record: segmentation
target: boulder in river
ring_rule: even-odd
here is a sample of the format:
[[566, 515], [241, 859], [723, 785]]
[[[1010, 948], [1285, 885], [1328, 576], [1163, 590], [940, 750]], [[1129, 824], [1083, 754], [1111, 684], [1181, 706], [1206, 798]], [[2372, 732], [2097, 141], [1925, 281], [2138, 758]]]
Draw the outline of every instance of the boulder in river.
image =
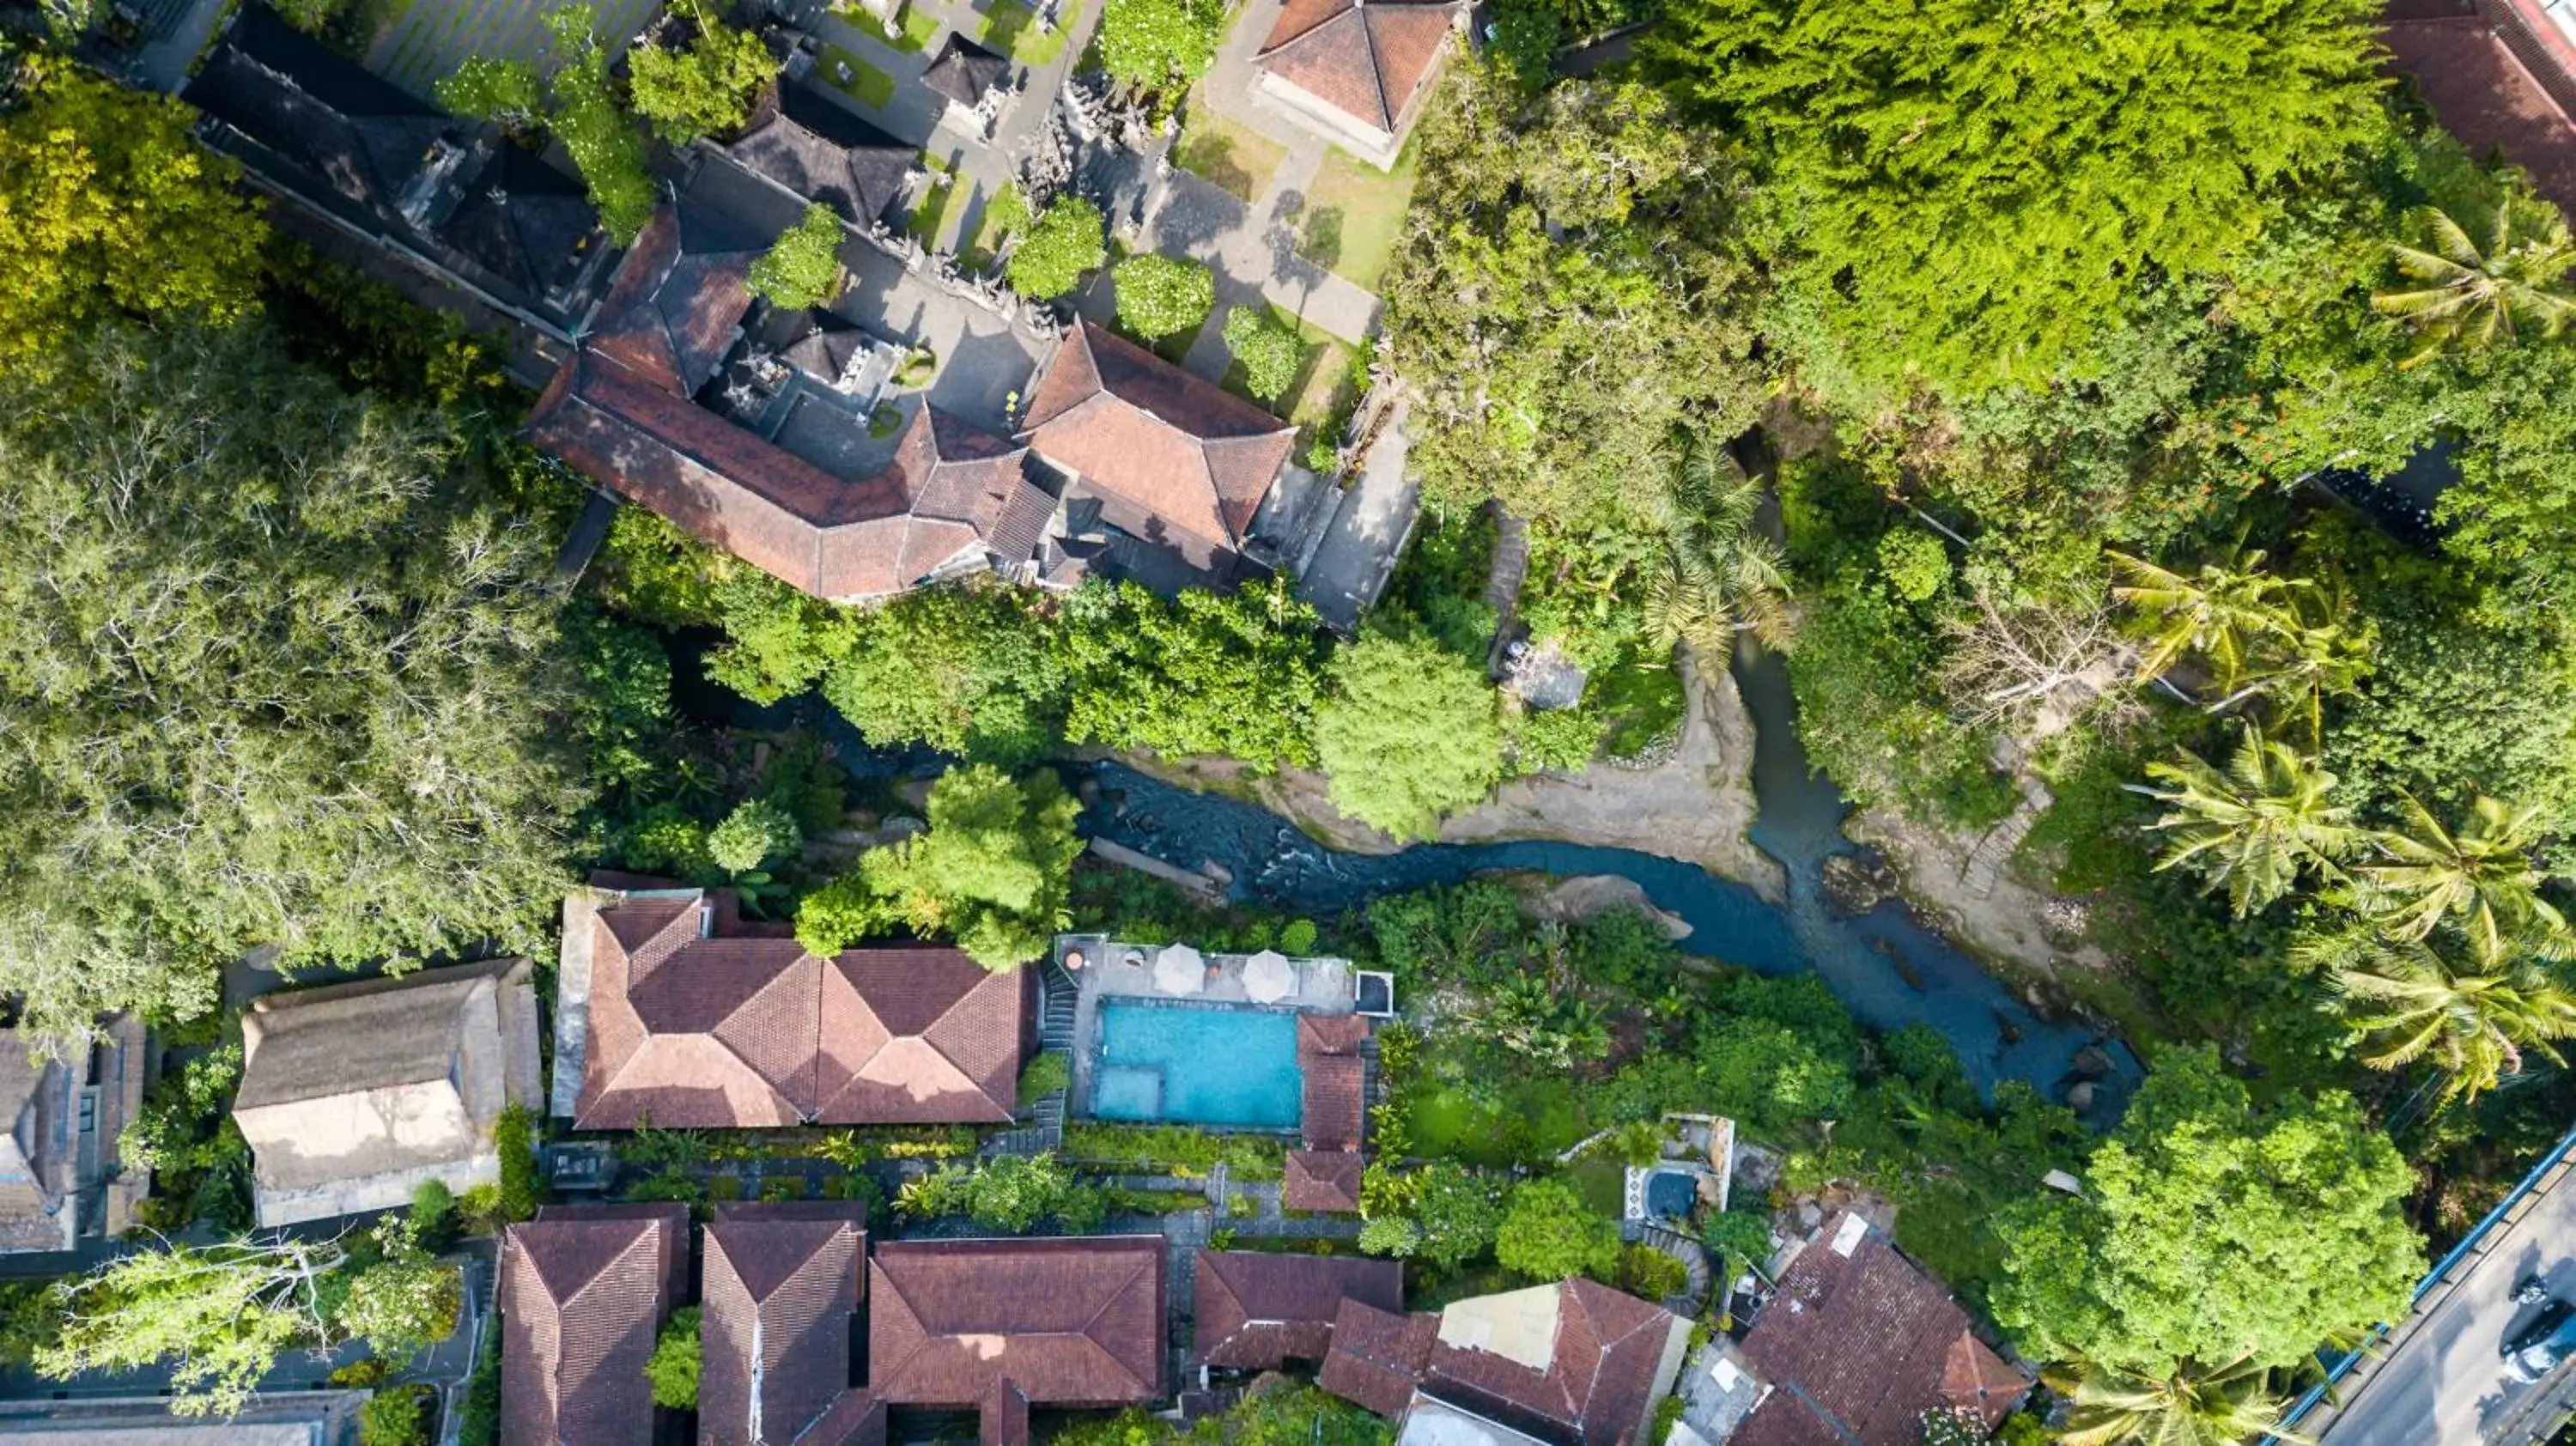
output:
[[1616, 908], [1632, 909], [1654, 919], [1668, 938], [1676, 941], [1689, 937], [1694, 928], [1676, 915], [1653, 906], [1639, 882], [1617, 875], [1583, 875], [1557, 879], [1545, 874], [1525, 873], [1507, 875], [1505, 880], [1521, 898], [1524, 911], [1534, 919], [1579, 922]]
[[1863, 849], [1828, 856], [1821, 867], [1823, 895], [1828, 908], [1838, 917], [1851, 918], [1867, 914], [1900, 891], [1900, 880], [1876, 850]]

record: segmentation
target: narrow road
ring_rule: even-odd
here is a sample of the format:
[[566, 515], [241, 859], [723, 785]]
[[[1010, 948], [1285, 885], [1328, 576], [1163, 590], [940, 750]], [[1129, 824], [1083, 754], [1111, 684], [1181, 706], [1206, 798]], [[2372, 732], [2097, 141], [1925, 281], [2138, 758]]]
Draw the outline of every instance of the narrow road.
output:
[[2467, 1253], [2422, 1291], [2414, 1313], [2393, 1332], [2381, 1355], [2357, 1367], [2340, 1386], [2341, 1406], [2322, 1404], [2294, 1424], [2322, 1446], [2484, 1446], [2545, 1440], [2576, 1402], [2576, 1364], [2562, 1368], [2537, 1385], [2510, 1381], [2502, 1372], [2502, 1344], [2523, 1332], [2543, 1307], [2518, 1307], [2511, 1300], [2519, 1281], [2538, 1274], [2561, 1300], [2576, 1300], [2576, 1188], [2568, 1187], [2569, 1162], [2562, 1153]]

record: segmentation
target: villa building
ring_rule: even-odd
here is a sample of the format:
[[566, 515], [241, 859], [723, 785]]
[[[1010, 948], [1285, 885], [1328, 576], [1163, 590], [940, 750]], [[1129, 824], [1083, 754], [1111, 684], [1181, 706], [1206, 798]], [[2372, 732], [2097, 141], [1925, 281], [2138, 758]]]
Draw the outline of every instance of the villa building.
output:
[[1590, 1281], [1576, 1279], [1456, 1302], [1436, 1315], [1401, 1316], [1349, 1299], [1338, 1314], [1320, 1382], [1323, 1388], [1383, 1414], [1404, 1416], [1398, 1446], [1646, 1446], [1656, 1404], [1672, 1390], [1688, 1342], [1690, 1323], [1663, 1308]]
[[737, 164], [806, 200], [827, 206], [847, 223], [864, 229], [892, 212], [902, 202], [911, 177], [919, 167], [918, 148], [899, 141], [805, 83], [789, 81], [772, 88], [753, 116], [743, 137], [724, 148]]
[[853, 1388], [851, 1380], [855, 1326], [866, 1259], [865, 1206], [855, 1202], [798, 1201], [773, 1203], [724, 1202], [703, 1233], [699, 1446], [882, 1446], [886, 1438], [886, 1407], [868, 1391]]
[[887, 1404], [979, 1410], [982, 1446], [1025, 1446], [1031, 1406], [1117, 1408], [1154, 1402], [1165, 1394], [1165, 1238], [1146, 1236], [901, 1241], [879, 1245], [869, 1271], [870, 1390]]
[[1466, 12], [1455, 0], [1289, 0], [1255, 59], [1258, 93], [1275, 102], [1301, 124], [1378, 168], [1391, 170], [1432, 86], [1450, 43]]
[[[1059, 478], [1064, 507], [1053, 532], [1101, 559], [1097, 564], [1071, 562], [1049, 569], [1061, 580], [1091, 564], [1166, 591], [1231, 581], [1255, 542], [1256, 520], [1293, 450], [1296, 428], [1260, 408], [1169, 364], [1087, 320], [1068, 333], [1040, 376], [1025, 413], [1020, 440]], [[1255, 556], [1266, 567], [1276, 559]]]
[[541, 1099], [537, 1010], [529, 961], [510, 958], [260, 997], [243, 1016], [243, 1072], [232, 1115], [254, 1154], [253, 1189], [260, 1226], [273, 1227], [408, 1204], [419, 1185], [435, 1179], [457, 1193], [500, 1178], [496, 1126], [508, 1106], [536, 1107]]
[[1403, 1309], [1402, 1268], [1398, 1261], [1352, 1257], [1322, 1257], [1264, 1252], [1201, 1250], [1197, 1256], [1194, 1277], [1195, 1358], [1208, 1366], [1241, 1371], [1276, 1371], [1292, 1360], [1320, 1364], [1330, 1353], [1336, 1319], [1347, 1301], [1388, 1313]]
[[255, 182], [350, 235], [397, 250], [418, 268], [560, 341], [577, 331], [591, 309], [614, 252], [578, 179], [483, 127], [463, 122], [387, 82], [295, 28], [263, 4], [243, 5], [180, 95], [205, 115], [198, 132], [210, 147], [238, 158]]
[[1727, 1446], [1802, 1446], [1823, 1440], [1864, 1446], [1909, 1446], [1921, 1440], [1921, 1415], [1941, 1406], [1969, 1413], [1993, 1431], [2030, 1390], [2031, 1380], [1975, 1337], [1967, 1314], [1934, 1279], [1901, 1254], [1887, 1236], [1854, 1212], [1830, 1217], [1782, 1273], [1776, 1291], [1737, 1350], [1758, 1402], [1731, 1434], [1708, 1438]]
[[825, 960], [807, 953], [782, 926], [744, 923], [732, 892], [667, 889], [617, 893], [585, 918], [586, 950], [575, 966], [558, 972], [559, 1019], [581, 1021], [558, 1030], [556, 1100], [561, 1105], [568, 1079], [580, 1080], [570, 1108], [576, 1129], [695, 1128], [778, 1128], [806, 1124], [1000, 1123], [1012, 1119], [1019, 1069], [1035, 1043], [1035, 970], [990, 972], [955, 949], [919, 946], [851, 950]]
[[40, 1055], [38, 1042], [14, 1030], [0, 1031], [0, 1111], [5, 1113], [8, 1134], [0, 1137], [0, 1254], [73, 1250], [85, 1238], [119, 1235], [133, 1224], [133, 1206], [149, 1192], [150, 1172], [124, 1170], [118, 1158], [118, 1135], [141, 1108], [148, 1062], [146, 1029], [139, 1020], [121, 1014], [104, 1023], [87, 1048], [56, 1059]]
[[498, 1303], [503, 1319], [501, 1433], [503, 1442], [569, 1446], [633, 1446], [655, 1439], [655, 1406], [642, 1377], [662, 1320], [687, 1287], [689, 1209], [682, 1204], [546, 1206], [533, 1221], [509, 1226], [502, 1243]]

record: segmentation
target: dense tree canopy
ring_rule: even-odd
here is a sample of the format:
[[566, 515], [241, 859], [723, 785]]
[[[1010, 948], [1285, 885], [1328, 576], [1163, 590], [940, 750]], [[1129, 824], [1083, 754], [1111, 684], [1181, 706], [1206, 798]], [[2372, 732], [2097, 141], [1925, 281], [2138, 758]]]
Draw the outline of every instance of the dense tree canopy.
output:
[[1018, 781], [990, 765], [971, 765], [945, 773], [929, 792], [927, 831], [864, 854], [854, 872], [806, 898], [797, 918], [798, 937], [812, 953], [831, 955], [897, 923], [925, 936], [949, 939], [990, 970], [1010, 970], [1043, 954], [1053, 933], [1067, 926], [1071, 865], [1083, 847], [1073, 828], [1078, 806], [1049, 771]]
[[143, 334], [114, 325], [68, 353], [46, 385], [0, 383], [0, 457], [15, 503], [0, 513], [7, 554], [29, 562], [0, 579], [0, 855], [13, 905], [0, 925], [0, 980], [41, 1028], [80, 1027], [98, 1009], [136, 1008], [179, 1019], [213, 1006], [218, 966], [261, 942], [280, 946], [289, 965], [460, 949], [488, 937], [526, 938], [563, 880], [561, 828], [582, 799], [551, 721], [567, 699], [547, 574], [552, 540], [476, 501], [440, 421], [403, 407], [343, 393], [285, 358], [265, 329]]
[[634, 48], [629, 61], [630, 89], [635, 109], [669, 144], [682, 145], [701, 136], [725, 137], [745, 124], [759, 89], [776, 75], [778, 66], [765, 44], [753, 33], [724, 23], [703, 0], [676, 7], [686, 17], [689, 34], [685, 45], [645, 44]]
[[1103, 217], [1096, 206], [1080, 196], [1067, 195], [1054, 201], [1026, 227], [1004, 266], [1012, 289], [1032, 299], [1050, 300], [1073, 291], [1084, 275], [1107, 260]]
[[1418, 131], [1421, 189], [1439, 200], [1416, 215], [1386, 282], [1385, 354], [1422, 395], [1411, 412], [1412, 459], [1432, 496], [1469, 505], [1493, 494], [1517, 511], [1577, 518], [1610, 510], [1650, 516], [1661, 501], [1665, 447], [1677, 419], [1692, 411], [1707, 413], [1722, 437], [1747, 423], [1762, 385], [1746, 360], [1752, 338], [1743, 320], [1752, 275], [1723, 249], [1740, 180], [1720, 138], [1682, 122], [1661, 94], [1640, 84], [1567, 83], [1527, 110], [1507, 84], [1461, 72]]
[[1119, 263], [1115, 270], [1117, 315], [1122, 325], [1152, 341], [1197, 328], [1208, 317], [1214, 302], [1213, 274], [1205, 265], [1183, 258], [1173, 258], [1150, 252], [1137, 254]]
[[1122, 748], [1146, 748], [1168, 757], [1220, 754], [1259, 767], [1312, 764], [1312, 723], [1321, 686], [1322, 645], [1317, 615], [1279, 579], [1228, 595], [1193, 590], [1167, 602], [1132, 582], [1086, 586], [1066, 602], [1062, 647], [1073, 687], [1065, 734], [1071, 739]]
[[0, 365], [22, 369], [46, 357], [105, 314], [119, 310], [153, 318], [226, 322], [251, 311], [264, 226], [235, 189], [239, 166], [199, 146], [188, 132], [194, 114], [166, 97], [123, 89], [58, 59], [26, 61], [18, 104], [0, 110]]
[[1684, 96], [1747, 135], [1766, 180], [1767, 230], [1857, 364], [1908, 373], [1960, 394], [2005, 379], [2044, 379], [2088, 353], [2094, 332], [2143, 281], [2216, 268], [2274, 215], [2284, 183], [2319, 173], [2374, 125], [2373, 5], [2364, 0], [2264, 0], [2258, 4], [2130, 0], [2078, 9], [2004, 11], [1963, 0], [1894, 7], [1857, 0], [1677, 0], [1653, 54]]
[[844, 233], [840, 218], [829, 206], [810, 204], [799, 220], [781, 233], [768, 250], [753, 262], [745, 277], [746, 287], [777, 305], [794, 310], [818, 306], [830, 300], [839, 287], [841, 269], [838, 252]]
[[1095, 43], [1103, 70], [1114, 80], [1147, 91], [1183, 91], [1212, 65], [1227, 8], [1219, 0], [1108, 0]]
[[2168, 1377], [2181, 1365], [2240, 1360], [2285, 1367], [2312, 1353], [2322, 1338], [2401, 1316], [2422, 1262], [2420, 1242], [2398, 1212], [2413, 1177], [2389, 1142], [2342, 1093], [2288, 1097], [2263, 1110], [2220, 1066], [2213, 1049], [2175, 1047], [2160, 1058], [2113, 1138], [2099, 1147], [2085, 1173], [2086, 1195], [2017, 1206], [2000, 1226], [2009, 1250], [2007, 1277], [1993, 1292], [1995, 1315], [2025, 1347], [2055, 1359], [2079, 1358], [2113, 1370]]
[[1500, 778], [1502, 740], [1495, 692], [1471, 665], [1425, 641], [1373, 635], [1342, 648], [1330, 666], [1331, 690], [1317, 713], [1316, 750], [1336, 807], [1357, 820], [1401, 838], [1428, 837], [1442, 815], [1478, 803]]

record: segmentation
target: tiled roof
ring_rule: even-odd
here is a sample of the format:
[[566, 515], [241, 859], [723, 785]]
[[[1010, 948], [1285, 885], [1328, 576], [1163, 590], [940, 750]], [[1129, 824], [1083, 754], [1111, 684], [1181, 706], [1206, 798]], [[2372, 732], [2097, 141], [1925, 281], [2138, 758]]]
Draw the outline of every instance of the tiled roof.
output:
[[969, 107], [977, 105], [1008, 69], [1008, 59], [966, 38], [961, 32], [952, 31], [942, 48], [921, 76], [921, 83], [955, 103]]
[[477, 265], [533, 297], [543, 298], [575, 283], [596, 252], [609, 244], [599, 226], [598, 215], [580, 183], [521, 146], [504, 144], [465, 194], [454, 212], [437, 229], [438, 237]]
[[661, 1320], [685, 1278], [688, 1213], [684, 1205], [612, 1206], [546, 1207], [535, 1221], [509, 1226], [502, 1247], [498, 1304], [504, 1320], [501, 1439], [530, 1446], [629, 1446], [652, 1438], [655, 1407], [640, 1381]]
[[858, 1203], [802, 1201], [773, 1203], [725, 1203], [705, 1232], [702, 1275], [702, 1364], [698, 1409], [700, 1446], [788, 1446], [841, 1405], [849, 1390], [853, 1324], [865, 1254], [865, 1206]]
[[1535, 1368], [1498, 1351], [1454, 1344], [1445, 1338], [1433, 1346], [1423, 1388], [1436, 1397], [1558, 1446], [1632, 1446], [1641, 1441], [1660, 1384], [1669, 1387], [1668, 1367], [1678, 1367], [1688, 1323], [1657, 1306], [1587, 1280], [1573, 1279], [1556, 1285], [1554, 1337], [1544, 1370]]
[[942, 567], [980, 550], [1003, 566], [1032, 557], [1054, 502], [1025, 472], [1024, 449], [924, 404], [916, 412], [886, 469], [860, 480], [838, 477], [691, 400], [720, 367], [737, 336], [749, 296], [742, 279], [756, 250], [695, 251], [691, 241], [729, 248], [743, 239], [722, 218], [702, 219], [703, 208], [663, 212], [631, 251], [601, 312], [602, 323], [547, 387], [527, 426], [530, 439], [596, 480], [655, 510], [686, 530], [813, 595], [835, 599], [880, 597], [918, 586]]
[[1167, 541], [1186, 554], [1208, 550], [1239, 551], [1251, 520], [1293, 448], [1295, 429], [1276, 417], [1085, 321], [1065, 337], [1034, 390], [1022, 438], [1044, 459], [1080, 476], [1091, 491], [1127, 504], [1132, 512], [1111, 515], [1122, 529], [1153, 542]]
[[442, 138], [453, 139], [456, 123], [446, 114], [351, 63], [293, 27], [264, 5], [244, 5], [228, 35], [184, 88], [183, 99], [281, 157], [343, 199], [387, 221], [397, 220], [405, 193], [441, 158], [435, 149]]
[[1318, 1151], [1298, 1150], [1286, 1154], [1282, 1202], [1286, 1208], [1304, 1211], [1355, 1213], [1360, 1209], [1359, 1191], [1366, 1161], [1357, 1151]]
[[1163, 1396], [1165, 1242], [1160, 1235], [1145, 1236], [888, 1242], [877, 1247], [870, 1269], [869, 1308], [871, 1390], [890, 1404], [960, 1408], [987, 1402], [998, 1380], [1006, 1380], [1034, 1404], [1109, 1407], [1148, 1402]]
[[1298, 1018], [1297, 1045], [1303, 1097], [1301, 1124], [1304, 1144], [1309, 1151], [1350, 1151], [1360, 1148], [1365, 1115], [1365, 1063], [1359, 1052], [1371, 1032], [1369, 1021], [1354, 1015], [1301, 1014]]
[[631, 899], [596, 912], [588, 1045], [575, 1123], [580, 1129], [629, 1129], [637, 1126], [734, 1128], [829, 1124], [1002, 1122], [1011, 1116], [1031, 1012], [1032, 974], [989, 972], [956, 950], [925, 947], [855, 950], [821, 961], [787, 938], [699, 937], [697, 899]]
[[1274, 1370], [1290, 1359], [1321, 1362], [1332, 1343], [1334, 1321], [1345, 1299], [1390, 1312], [1402, 1310], [1402, 1271], [1398, 1261], [1361, 1258], [1202, 1250], [1197, 1257], [1194, 1292], [1197, 1358], [1210, 1365], [1241, 1370]]
[[780, 85], [774, 103], [755, 116], [749, 133], [725, 149], [742, 166], [809, 200], [827, 205], [846, 221], [864, 228], [882, 216], [902, 197], [907, 177], [917, 164], [918, 149], [897, 140], [807, 85], [790, 82]]
[[[1919, 1439], [1921, 1413], [1948, 1404], [1977, 1412], [1991, 1429], [2027, 1393], [2029, 1382], [1973, 1337], [1966, 1313], [1939, 1284], [1903, 1256], [1882, 1233], [1845, 1212], [1832, 1217], [1783, 1273], [1778, 1288], [1742, 1344], [1747, 1363], [1776, 1389], [1747, 1420], [1735, 1439], [1744, 1446], [1789, 1446], [1810, 1439], [1820, 1425], [1830, 1438], [1866, 1446], [1910, 1446]], [[1848, 1252], [1835, 1248], [1841, 1238], [1852, 1242]]]
[[1402, 1415], [1420, 1381], [1437, 1338], [1438, 1315], [1427, 1313], [1405, 1314], [1383, 1310], [1346, 1297], [1336, 1313], [1330, 1349], [1317, 1379], [1321, 1388], [1385, 1416]]
[[1391, 134], [1431, 71], [1453, 27], [1454, 0], [1290, 0], [1255, 60], [1259, 66], [1380, 132]]

